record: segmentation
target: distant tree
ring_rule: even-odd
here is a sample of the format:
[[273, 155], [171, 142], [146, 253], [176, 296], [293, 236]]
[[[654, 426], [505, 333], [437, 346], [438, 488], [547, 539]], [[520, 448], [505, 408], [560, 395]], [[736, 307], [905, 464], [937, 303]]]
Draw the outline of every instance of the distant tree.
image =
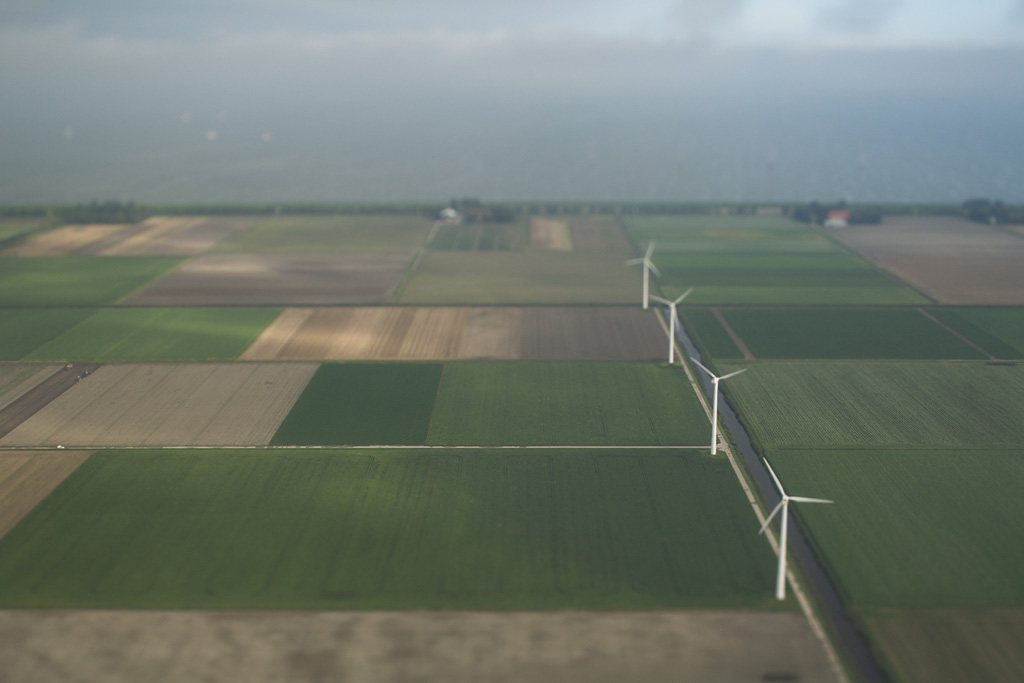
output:
[[64, 207], [56, 212], [57, 217], [65, 223], [83, 224], [90, 223], [136, 223], [150, 216], [148, 210], [131, 202], [124, 203], [111, 200], [101, 204], [94, 200], [87, 205], [80, 204], [73, 207]]

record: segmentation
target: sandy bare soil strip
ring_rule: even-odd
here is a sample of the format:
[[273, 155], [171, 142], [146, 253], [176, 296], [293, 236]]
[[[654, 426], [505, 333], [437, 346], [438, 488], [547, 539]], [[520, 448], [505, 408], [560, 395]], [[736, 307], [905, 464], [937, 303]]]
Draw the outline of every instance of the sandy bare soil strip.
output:
[[604, 251], [621, 252], [628, 255], [634, 255], [634, 247], [617, 219], [611, 216], [574, 216], [567, 218], [573, 237], [573, 243], [575, 250]]
[[0, 363], [0, 409], [3, 409], [48, 378], [61, 368], [62, 364], [44, 363]]
[[39, 235], [25, 243], [4, 251], [5, 254], [13, 256], [55, 256], [75, 254], [102, 240], [126, 228], [124, 224], [86, 224], [82, 225], [70, 225]]
[[0, 453], [0, 538], [9, 531], [59, 484], [90, 456], [91, 451], [70, 451], [62, 450], [31, 452], [24, 451]]
[[243, 681], [247, 683], [290, 681], [370, 681], [381, 683], [413, 681], [562, 683], [568, 681], [608, 682], [745, 681], [785, 680], [834, 681], [827, 661], [801, 614], [711, 611], [635, 613], [300, 612], [216, 612], [0, 611], [0, 670], [21, 683], [61, 680], [166, 683], [181, 681]]
[[311, 308], [287, 308], [269, 325], [265, 328], [253, 343], [241, 354], [240, 359], [245, 360], [266, 360], [278, 358], [290, 341], [316, 310]]
[[516, 307], [482, 307], [467, 309], [465, 322], [456, 358], [465, 359], [506, 359], [513, 360], [521, 357], [523, 330], [524, 309]]
[[167, 217], [155, 216], [147, 219], [139, 225], [140, 230], [136, 231], [113, 244], [107, 246], [98, 253], [101, 255], [145, 255], [152, 254], [154, 247], [173, 236], [191, 229], [203, 221], [202, 217]]
[[0, 437], [9, 433], [78, 382], [100, 367], [97, 363], [76, 364], [73, 368], [66, 366], [60, 366], [64, 369], [54, 371], [35, 386], [0, 410]]
[[562, 251], [570, 251], [574, 248], [569, 227], [565, 221], [540, 217], [532, 217], [530, 223], [530, 247], [535, 248]]
[[750, 360], [756, 359], [740, 336], [735, 331], [728, 322], [718, 308], [712, 308], [711, 310], [723, 328], [743, 355], [743, 359]]
[[194, 445], [266, 445], [318, 366], [312, 364], [196, 363], [122, 364], [104, 366], [63, 394], [0, 440], [0, 446], [54, 446], [60, 444], [72, 447]]
[[410, 254], [203, 254], [189, 261], [124, 302], [129, 305], [185, 306], [192, 305], [282, 305], [384, 303], [399, 281], [409, 260]]
[[940, 303], [957, 304], [1024, 304], [1024, 240], [1006, 232], [984, 225], [953, 217], [919, 217], [915, 218], [888, 218], [880, 225], [857, 225], [830, 233], [837, 239], [860, 252]]

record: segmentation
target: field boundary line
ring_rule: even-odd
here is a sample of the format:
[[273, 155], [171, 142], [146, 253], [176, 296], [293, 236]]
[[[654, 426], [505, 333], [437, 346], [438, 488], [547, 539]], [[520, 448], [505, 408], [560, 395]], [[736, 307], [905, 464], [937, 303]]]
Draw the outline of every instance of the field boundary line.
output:
[[744, 360], [757, 360], [742, 338], [738, 335], [725, 318], [718, 307], [712, 307], [711, 310], [723, 328], [736, 345], [743, 355]]
[[248, 445], [203, 445], [97, 446], [62, 445], [58, 447], [52, 446], [1, 446], [0, 452], [67, 450], [71, 451], [92, 450], [335, 450], [692, 450], [707, 449], [704, 445], [527, 445], [389, 445], [385, 444], [355, 445]]
[[956, 330], [946, 323], [940, 320], [923, 308], [919, 307], [915, 309], [927, 318], [984, 355], [991, 360], [1000, 360], [998, 358]]
[[[787, 580], [814, 634], [820, 641], [839, 683], [850, 683], [838, 656], [822, 625], [813, 610], [811, 603], [794, 573], [791, 563], [787, 563]], [[764, 525], [766, 518], [758, 503], [751, 486], [738, 464], [730, 444], [719, 429], [718, 447], [724, 451], [733, 471], [753, 509], [760, 526]], [[691, 368], [685, 361], [685, 356], [681, 355], [682, 365], [688, 379], [710, 422], [711, 410], [703, 390], [699, 387]], [[767, 527], [764, 532], [775, 554], [779, 555], [780, 547], [773, 529]], [[656, 314], [663, 328], [668, 332], [668, 326], [664, 319], [663, 313], [659, 310]], [[679, 352], [678, 340], [673, 338], [672, 342]]]

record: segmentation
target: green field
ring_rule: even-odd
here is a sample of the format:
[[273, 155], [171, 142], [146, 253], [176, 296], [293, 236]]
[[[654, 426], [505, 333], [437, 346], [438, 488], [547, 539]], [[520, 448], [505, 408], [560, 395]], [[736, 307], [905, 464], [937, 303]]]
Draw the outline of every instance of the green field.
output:
[[436, 363], [327, 363], [320, 367], [272, 439], [271, 445], [422, 445], [426, 439], [434, 402], [445, 365]]
[[813, 451], [771, 451], [767, 457], [790, 494], [835, 499], [834, 506], [816, 506], [801, 517], [842, 589], [857, 609], [894, 608], [1024, 608], [1024, 546], [1020, 537], [1020, 520], [1024, 519], [1024, 450], [1014, 450]]
[[627, 268], [619, 255], [597, 251], [563, 252], [529, 250], [521, 252], [499, 251], [487, 252], [429, 251], [414, 272], [408, 275], [394, 297], [396, 302], [426, 304], [481, 304], [634, 303], [640, 300], [641, 278], [639, 268]]
[[1024, 442], [1024, 366], [986, 363], [896, 362], [759, 361], [741, 364], [731, 362], [717, 363], [721, 373], [746, 367], [750, 370], [724, 384], [725, 391], [738, 408], [754, 439], [766, 447], [961, 448], [1015, 447]]
[[224, 308], [106, 309], [99, 311], [26, 356], [27, 360], [81, 360], [110, 361], [168, 360], [216, 360], [236, 358], [279, 313], [281, 309], [263, 308]]
[[0, 605], [5, 608], [462, 609], [653, 609], [770, 606], [775, 562], [727, 462], [690, 452], [324, 451], [195, 451], [97, 452], [0, 542]]
[[30, 231], [38, 227], [42, 227], [48, 223], [48, 219], [44, 217], [38, 217], [34, 218], [0, 218], [0, 241], [2, 241]]
[[[751, 308], [730, 307], [720, 309], [720, 314], [756, 358], [783, 359], [984, 359], [983, 354], [914, 308], [864, 308], [842, 307], [821, 308], [799, 307], [765, 307]], [[720, 322], [713, 315], [686, 319], [692, 323], [698, 337], [715, 339], [722, 334]]]
[[694, 308], [680, 306], [679, 315], [687, 333], [702, 351], [702, 355], [709, 356], [714, 359], [739, 359], [743, 357], [742, 352], [718, 320], [713, 309], [704, 307]]
[[613, 362], [520, 362], [448, 362], [438, 395], [427, 443], [437, 445], [701, 445], [709, 442], [709, 421], [681, 369], [649, 363]]
[[422, 244], [432, 224], [431, 220], [423, 217], [404, 215], [342, 215], [320, 216], [311, 215], [266, 218], [224, 240], [214, 248], [215, 252], [271, 253], [345, 253], [412, 252]]
[[21, 360], [29, 353], [74, 326], [94, 313], [95, 309], [83, 308], [71, 309], [44, 308], [40, 309], [0, 309], [0, 361]]
[[943, 308], [941, 309], [929, 309], [931, 313], [999, 358], [1014, 359], [1024, 359], [1024, 308]]
[[114, 304], [175, 267], [183, 260], [178, 257], [110, 257], [63, 256], [57, 257], [18, 258], [0, 257], [0, 306], [98, 306]]

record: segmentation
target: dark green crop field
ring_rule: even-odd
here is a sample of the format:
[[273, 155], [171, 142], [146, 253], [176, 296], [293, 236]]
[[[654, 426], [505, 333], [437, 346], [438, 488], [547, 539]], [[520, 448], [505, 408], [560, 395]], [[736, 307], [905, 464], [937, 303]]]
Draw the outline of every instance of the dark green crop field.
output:
[[520, 362], [460, 362], [447, 364], [437, 401], [427, 443], [437, 445], [700, 445], [707, 442], [709, 421], [680, 367], [670, 367], [649, 363], [617, 362]]
[[0, 309], [0, 360], [20, 360], [32, 351], [76, 325], [94, 313], [95, 309], [85, 308], [62, 309], [58, 308], [26, 309]]
[[97, 306], [113, 304], [175, 267], [183, 260], [177, 257], [112, 257], [63, 256], [57, 257], [14, 258], [0, 257], [0, 306]]
[[[730, 307], [720, 309], [721, 315], [744, 342], [756, 358], [775, 359], [984, 359], [983, 354], [917, 310], [910, 308], [859, 308], [847, 307], [825, 308], [794, 307], [788, 308], [769, 307], [749, 308]], [[698, 320], [703, 325], [716, 325], [718, 320], [705, 318]], [[697, 333], [702, 336], [715, 333], [701, 330]]]
[[694, 308], [680, 307], [679, 313], [687, 332], [696, 344], [707, 354], [716, 359], [739, 359], [743, 357], [742, 353], [720, 322], [711, 308]]
[[31, 360], [95, 360], [99, 361], [235, 359], [281, 311], [273, 308], [226, 308], [211, 308], [103, 309], [26, 356]]
[[329, 363], [321, 365], [271, 441], [271, 445], [420, 445], [425, 441], [440, 380], [445, 366], [438, 363]]
[[836, 505], [795, 507], [847, 596], [857, 608], [1024, 608], [1024, 546], [1020, 537], [1020, 520], [1024, 519], [1024, 450], [1014, 450], [812, 451], [771, 451], [767, 457], [790, 494], [835, 499]]
[[97, 452], [0, 542], [0, 605], [7, 608], [480, 609], [665, 609], [772, 605], [773, 556], [727, 462], [690, 452], [584, 451], [201, 451]]
[[932, 314], [997, 357], [1009, 359], [1024, 359], [1024, 308], [942, 308], [940, 309], [929, 309]]

